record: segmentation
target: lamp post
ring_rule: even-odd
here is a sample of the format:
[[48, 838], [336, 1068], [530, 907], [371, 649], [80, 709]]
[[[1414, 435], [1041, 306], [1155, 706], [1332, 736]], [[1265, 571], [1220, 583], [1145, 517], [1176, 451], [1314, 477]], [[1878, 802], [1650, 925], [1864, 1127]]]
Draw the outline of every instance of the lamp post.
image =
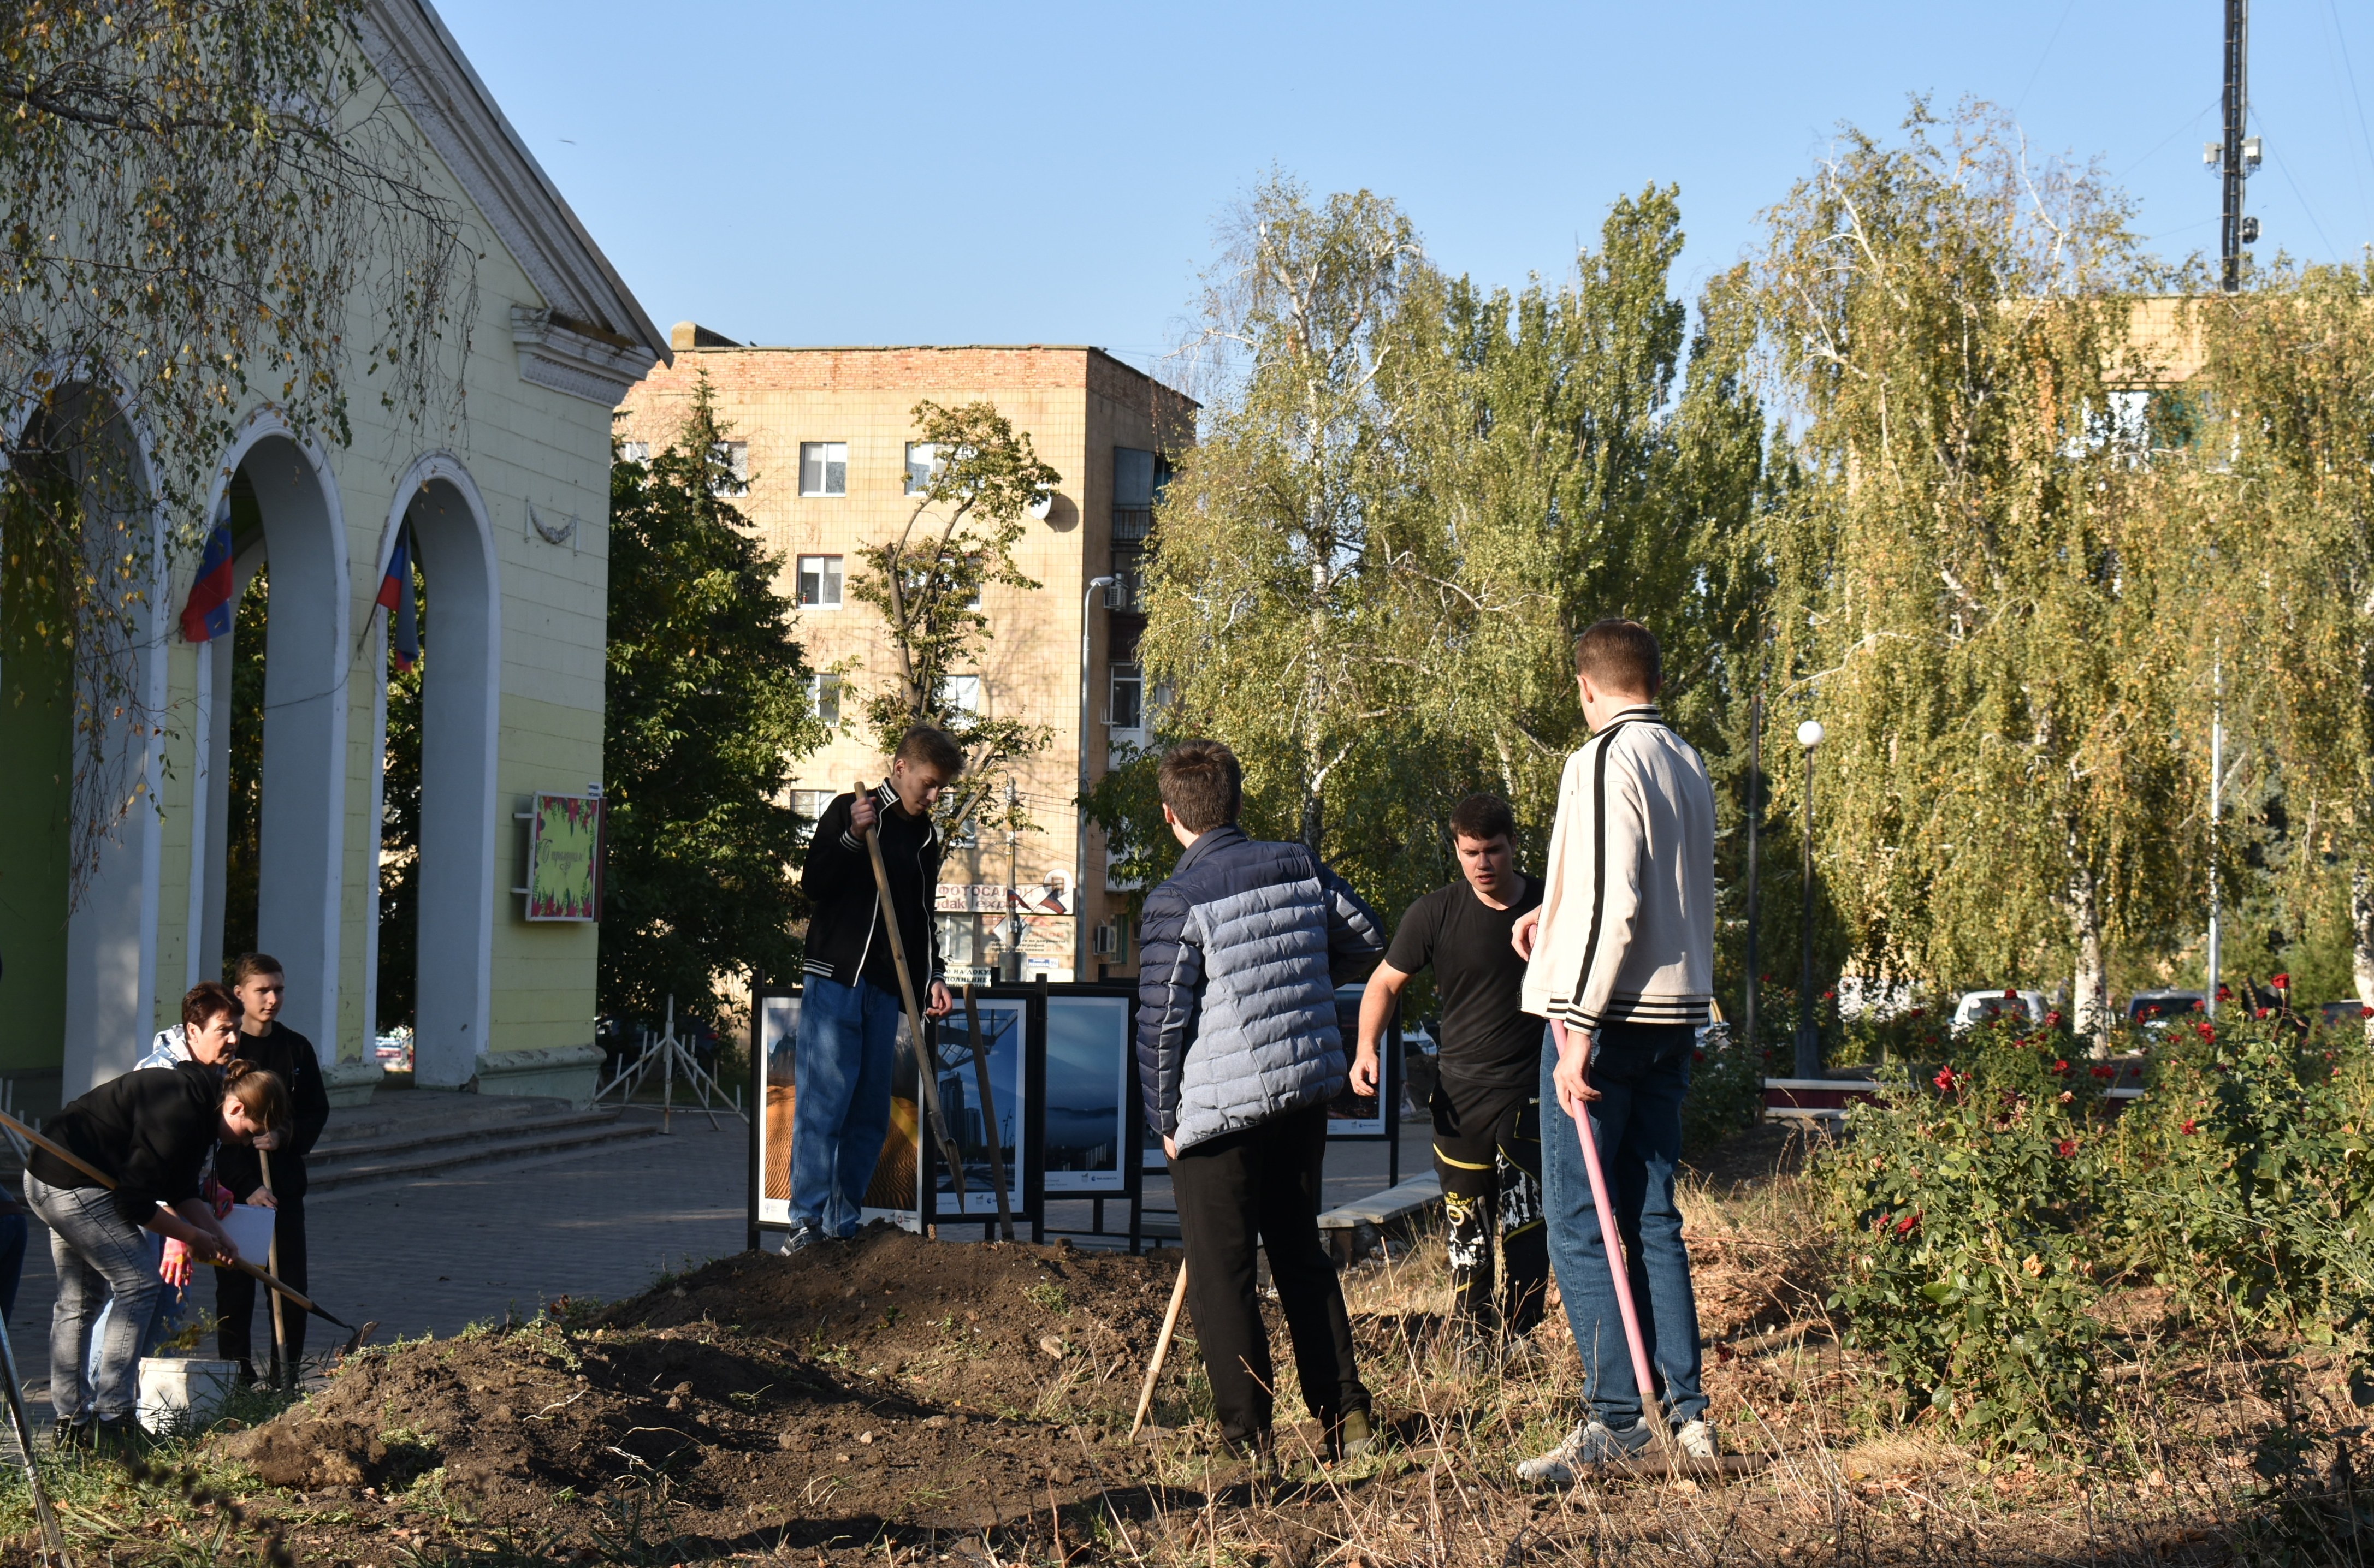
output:
[[1814, 935], [1814, 839], [1813, 757], [1826, 732], [1819, 721], [1809, 719], [1799, 725], [1794, 734], [1804, 755], [1804, 841], [1803, 845], [1800, 1019], [1795, 1039], [1795, 1073], [1801, 1080], [1819, 1077], [1823, 1068], [1820, 1038], [1815, 1017], [1813, 939]]
[[1075, 801], [1077, 840], [1072, 888], [1075, 926], [1075, 981], [1087, 978], [1090, 957], [1084, 887], [1087, 834], [1087, 816], [1085, 801], [1089, 786], [1090, 606], [1094, 596], [1118, 579], [1106, 574], [1089, 579], [1084, 591], [1081, 614], [1080, 685], [1077, 795]]

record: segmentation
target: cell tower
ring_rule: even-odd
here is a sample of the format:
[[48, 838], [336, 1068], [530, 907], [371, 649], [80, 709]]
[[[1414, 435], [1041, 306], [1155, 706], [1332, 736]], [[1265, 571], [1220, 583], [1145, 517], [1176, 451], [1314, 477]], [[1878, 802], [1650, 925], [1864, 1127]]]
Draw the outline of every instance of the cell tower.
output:
[[2243, 247], [2257, 242], [2260, 230], [2258, 218], [2243, 215], [2245, 180], [2259, 170], [2262, 157], [2262, 137], [2245, 135], [2248, 110], [2247, 76], [2248, 0], [2225, 0], [2225, 34], [2222, 142], [2204, 144], [2204, 162], [2210, 171], [2220, 176], [2222, 190], [2220, 286], [2226, 293], [2239, 290]]

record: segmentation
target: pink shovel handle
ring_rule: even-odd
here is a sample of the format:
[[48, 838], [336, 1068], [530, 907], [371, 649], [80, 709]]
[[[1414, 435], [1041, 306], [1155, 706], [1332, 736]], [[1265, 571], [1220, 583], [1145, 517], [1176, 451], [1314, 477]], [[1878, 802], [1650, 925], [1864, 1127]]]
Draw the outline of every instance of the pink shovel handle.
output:
[[[1605, 1249], [1613, 1277], [1616, 1294], [1644, 1412], [1664, 1424], [1653, 1390], [1651, 1368], [1630, 1285], [1625, 1251], [1596, 1147], [1587, 1105], [1582, 1105], [1573, 1114]], [[1562, 1055], [1567, 1046], [1567, 1030], [1562, 1021], [1552, 1019], [1549, 1025]]]

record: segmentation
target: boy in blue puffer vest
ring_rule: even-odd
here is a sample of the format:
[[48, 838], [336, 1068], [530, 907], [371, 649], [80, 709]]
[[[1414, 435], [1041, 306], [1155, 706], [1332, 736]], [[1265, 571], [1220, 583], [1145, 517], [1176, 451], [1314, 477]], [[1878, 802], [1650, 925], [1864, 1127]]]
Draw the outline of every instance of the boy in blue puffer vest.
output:
[[1215, 741], [1189, 741], [1169, 750], [1158, 767], [1164, 817], [1184, 849], [1172, 876], [1149, 895], [1143, 913], [1137, 1047], [1148, 1123], [1163, 1136], [1180, 1214], [1193, 1321], [1225, 1440], [1266, 1480], [1277, 1472], [1272, 1440], [1274, 1370], [1255, 1289], [1255, 1246], [1263, 1246], [1292, 1339], [1305, 1403], [1325, 1427], [1330, 1454], [1357, 1456], [1373, 1447], [1369, 1393], [1359, 1380], [1340, 1283], [1317, 1229], [1329, 1103], [1346, 1084], [1346, 1055], [1335, 1017], [1334, 986], [1363, 979], [1385, 948], [1382, 923], [1346, 883], [1300, 844], [1254, 842], [1237, 825], [1242, 775], [1233, 753]]

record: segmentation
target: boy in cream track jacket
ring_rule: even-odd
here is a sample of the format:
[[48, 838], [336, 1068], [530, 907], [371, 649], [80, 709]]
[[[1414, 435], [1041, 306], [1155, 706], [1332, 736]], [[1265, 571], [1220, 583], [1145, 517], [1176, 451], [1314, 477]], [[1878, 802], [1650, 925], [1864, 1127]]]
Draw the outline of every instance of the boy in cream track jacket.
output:
[[1714, 814], [1710, 784], [1698, 754], [1664, 722], [1654, 702], [1662, 681], [1656, 639], [1636, 622], [1601, 621], [1576, 643], [1578, 684], [1592, 739], [1567, 760], [1538, 909], [1517, 921], [1511, 941], [1527, 961], [1521, 1006], [1565, 1029], [1545, 1028], [1540, 1068], [1544, 1199], [1552, 1266], [1588, 1377], [1584, 1418], [1558, 1447], [1518, 1466], [1522, 1479], [1567, 1484], [1584, 1465], [1638, 1457], [1656, 1437], [1646, 1423], [1573, 1116], [1588, 1114], [1629, 1261], [1630, 1286], [1664, 1408], [1684, 1453], [1710, 1457], [1715, 1448], [1701, 1387], [1698, 1325], [1674, 1184], [1696, 1029], [1709, 1020], [1711, 988]]

